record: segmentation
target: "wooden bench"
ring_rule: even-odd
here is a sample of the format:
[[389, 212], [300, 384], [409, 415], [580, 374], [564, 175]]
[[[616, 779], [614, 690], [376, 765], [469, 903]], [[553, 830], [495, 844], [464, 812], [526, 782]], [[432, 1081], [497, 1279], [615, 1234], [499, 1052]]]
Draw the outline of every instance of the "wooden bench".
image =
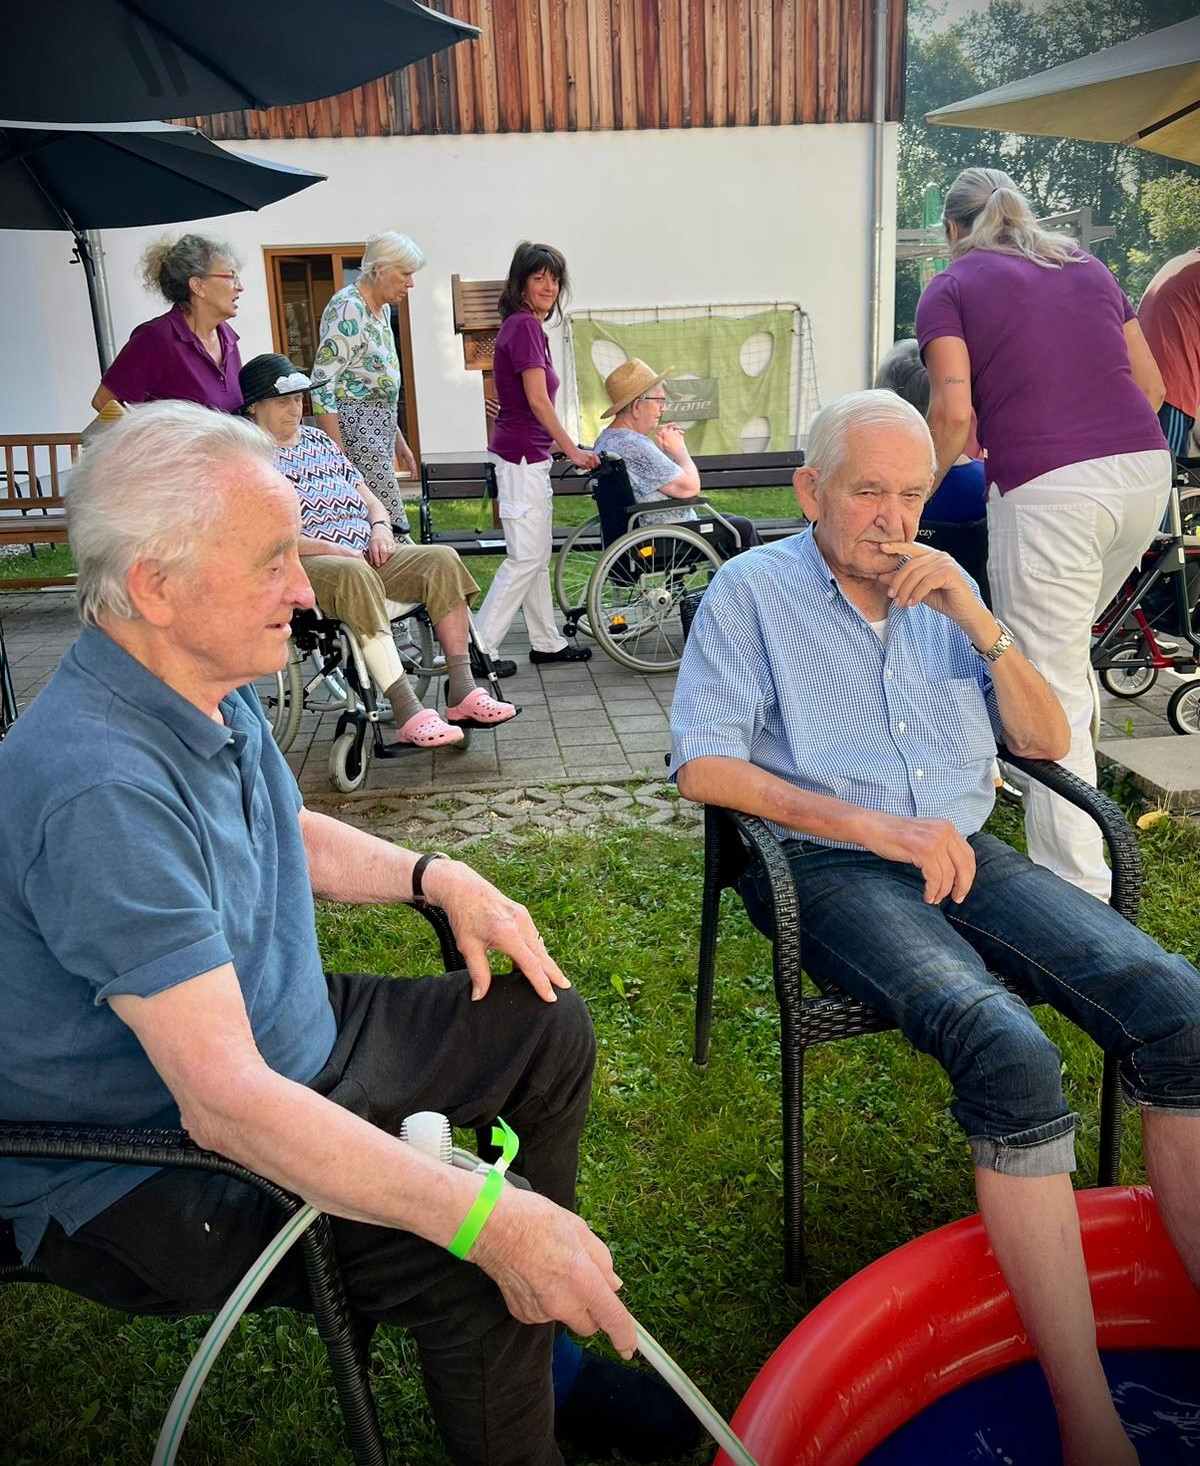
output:
[[[430, 455], [421, 465], [420, 525], [424, 543], [451, 545], [461, 555], [504, 554], [504, 533], [498, 525], [475, 529], [438, 530], [434, 524], [435, 506], [440, 502], [478, 500], [481, 517], [491, 517], [497, 491], [494, 467], [484, 452], [468, 455]], [[793, 471], [804, 463], [803, 449], [779, 452], [701, 456], [695, 460], [700, 475], [701, 493], [706, 496], [732, 490], [791, 487]], [[553, 463], [550, 477], [555, 498], [589, 494], [588, 476], [575, 472], [564, 459]], [[800, 530], [805, 521], [799, 516], [753, 520], [764, 542], [781, 538]], [[554, 546], [558, 551], [571, 532], [571, 526], [554, 530]], [[581, 541], [577, 548], [589, 547]]]
[[[68, 539], [64, 491], [66, 476], [78, 459], [81, 442], [80, 434], [36, 434], [0, 436], [3, 467], [0, 471], [0, 547], [28, 545], [36, 558], [36, 545], [65, 543]], [[18, 590], [73, 585], [75, 576], [33, 576], [0, 580], [0, 590]]]

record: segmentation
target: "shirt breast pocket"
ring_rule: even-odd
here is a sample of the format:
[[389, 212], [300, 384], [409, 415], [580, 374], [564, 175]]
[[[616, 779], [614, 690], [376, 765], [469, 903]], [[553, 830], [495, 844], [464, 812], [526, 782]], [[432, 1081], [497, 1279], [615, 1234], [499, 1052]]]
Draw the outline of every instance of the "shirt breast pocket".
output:
[[927, 683], [919, 700], [935, 747], [944, 751], [948, 763], [955, 766], [964, 766], [995, 758], [996, 741], [982, 690], [974, 678], [951, 678]]

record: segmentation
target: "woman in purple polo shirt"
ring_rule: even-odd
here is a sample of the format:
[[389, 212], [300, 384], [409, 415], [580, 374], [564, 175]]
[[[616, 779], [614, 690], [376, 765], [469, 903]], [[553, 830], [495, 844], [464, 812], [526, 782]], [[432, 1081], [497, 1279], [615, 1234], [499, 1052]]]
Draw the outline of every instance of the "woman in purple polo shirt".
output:
[[548, 566], [553, 547], [551, 453], [555, 445], [575, 465], [589, 470], [600, 462], [595, 454], [579, 448], [560, 422], [553, 405], [559, 384], [543, 322], [560, 309], [569, 287], [564, 256], [551, 246], [524, 241], [517, 246], [499, 303], [502, 321], [494, 352], [494, 384], [499, 406], [489, 444], [496, 472], [499, 509], [507, 551], [476, 619], [477, 636], [494, 658], [519, 609], [523, 609], [531, 645], [531, 662], [587, 661], [592, 651], [568, 643], [558, 631], [549, 587]]
[[91, 404], [98, 411], [110, 400], [131, 404], [167, 399], [186, 400], [221, 411], [236, 412], [243, 404], [238, 378], [241, 367], [237, 335], [227, 323], [236, 315], [243, 286], [232, 251], [223, 243], [190, 233], [172, 244], [163, 241], [150, 247], [143, 257], [143, 278], [148, 288], [161, 294], [171, 306], [167, 312], [138, 326], [105, 374]]
[[[973, 167], [960, 174], [947, 196], [943, 218], [954, 262], [928, 284], [917, 308], [916, 331], [932, 385], [928, 419], [937, 452], [938, 483], [963, 450], [974, 408], [980, 443], [988, 450], [988, 574], [995, 612], [1055, 691], [1071, 723], [1073, 745], [1063, 764], [1094, 785], [1096, 772], [1091, 735], [1093, 696], [1089, 659], [1091, 625], [1150, 543], [1163, 513], [1170, 486], [1171, 461], [1156, 415], [1163, 394], [1162, 381], [1129, 302], [1107, 267], [1068, 238], [1042, 230], [1011, 178], [1000, 170]], [[1099, 898], [1108, 899], [1111, 881], [1095, 823], [1038, 785], [1025, 797], [1029, 856]]]

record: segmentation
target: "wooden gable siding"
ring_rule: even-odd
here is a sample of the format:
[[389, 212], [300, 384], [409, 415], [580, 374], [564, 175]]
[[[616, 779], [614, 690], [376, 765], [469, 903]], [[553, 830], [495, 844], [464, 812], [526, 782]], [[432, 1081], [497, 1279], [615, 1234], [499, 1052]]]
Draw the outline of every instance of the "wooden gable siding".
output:
[[[870, 121], [873, 102], [874, 0], [438, 0], [436, 7], [482, 27], [482, 36], [342, 95], [303, 105], [181, 119], [215, 139], [281, 138], [668, 128]], [[906, 0], [889, 0], [888, 119], [902, 116]], [[336, 44], [336, 9], [330, 12], [329, 44]]]

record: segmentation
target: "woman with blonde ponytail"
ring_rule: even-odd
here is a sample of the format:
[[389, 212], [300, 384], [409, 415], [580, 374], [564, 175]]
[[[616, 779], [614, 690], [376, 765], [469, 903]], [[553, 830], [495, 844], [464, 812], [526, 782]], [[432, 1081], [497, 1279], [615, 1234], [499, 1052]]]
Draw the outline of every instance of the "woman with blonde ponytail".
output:
[[[1156, 416], [1164, 387], [1132, 307], [1108, 268], [1068, 237], [1042, 228], [1013, 180], [1001, 170], [979, 167], [962, 171], [946, 196], [944, 222], [953, 263], [927, 285], [917, 309], [917, 335], [932, 385], [928, 419], [938, 457], [937, 483], [963, 450], [974, 412], [988, 467], [989, 578], [995, 611], [1057, 694], [1072, 726], [1072, 746], [1063, 764], [1094, 785], [1096, 772], [1091, 735], [1093, 696], [1089, 659], [1091, 624], [1146, 549], [1162, 516], [1170, 486], [1171, 460]], [[1089, 818], [1039, 786], [1026, 794], [1026, 827], [1030, 857], [1106, 901], [1111, 880], [1097, 828]]]

